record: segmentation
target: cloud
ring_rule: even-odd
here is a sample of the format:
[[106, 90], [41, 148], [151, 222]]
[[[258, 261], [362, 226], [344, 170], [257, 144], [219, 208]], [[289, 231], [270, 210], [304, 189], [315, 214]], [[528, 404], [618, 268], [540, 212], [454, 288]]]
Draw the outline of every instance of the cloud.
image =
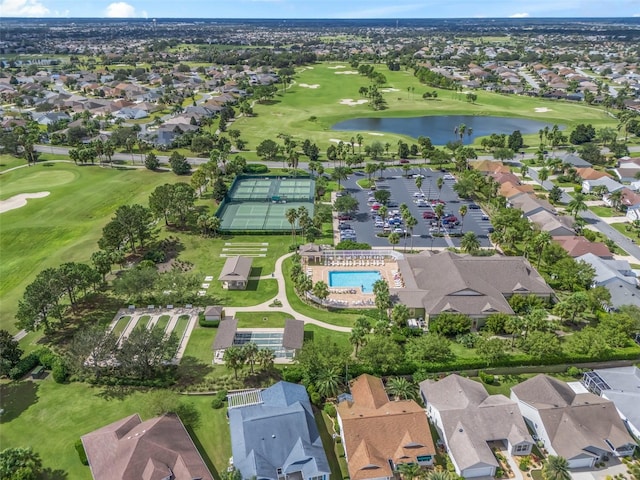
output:
[[125, 2], [115, 2], [108, 5], [105, 11], [105, 17], [114, 18], [128, 18], [137, 17], [136, 13], [135, 8], [131, 5]]
[[32, 17], [39, 17], [48, 15], [50, 13], [49, 9], [38, 0], [2, 0], [0, 3], [0, 11], [3, 16]]
[[509, 16], [509, 18], [526, 18], [530, 16], [529, 13], [524, 12], [522, 13], [516, 13]]

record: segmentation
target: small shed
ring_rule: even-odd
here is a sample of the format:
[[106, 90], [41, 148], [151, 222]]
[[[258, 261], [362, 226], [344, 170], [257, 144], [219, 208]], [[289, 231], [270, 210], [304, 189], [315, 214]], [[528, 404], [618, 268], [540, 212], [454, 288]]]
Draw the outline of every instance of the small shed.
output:
[[321, 263], [323, 256], [322, 250], [320, 246], [312, 243], [308, 243], [299, 247], [299, 254], [303, 260], [307, 263]]
[[298, 350], [302, 348], [304, 337], [304, 321], [293, 319], [286, 319], [283, 335], [282, 346], [287, 349]]
[[224, 315], [224, 307], [220, 306], [207, 306], [204, 313], [204, 319], [207, 321], [219, 321], [223, 319]]
[[245, 290], [248, 283], [253, 259], [248, 257], [238, 256], [227, 258], [218, 280], [222, 282], [222, 288], [232, 290]]

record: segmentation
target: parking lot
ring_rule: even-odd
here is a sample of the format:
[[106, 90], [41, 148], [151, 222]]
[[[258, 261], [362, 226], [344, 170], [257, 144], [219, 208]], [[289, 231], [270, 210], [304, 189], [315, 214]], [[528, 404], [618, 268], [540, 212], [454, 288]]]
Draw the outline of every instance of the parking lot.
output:
[[[418, 222], [413, 231], [413, 238], [401, 236], [401, 240], [396, 248], [410, 247], [412, 239], [414, 248], [434, 248], [459, 247], [461, 238], [448, 235], [460, 232], [461, 226], [464, 232], [472, 231], [477, 235], [482, 247], [491, 247], [488, 236], [492, 226], [485, 213], [469, 200], [461, 200], [452, 188], [455, 183], [453, 176], [445, 172], [414, 168], [409, 173], [409, 177], [404, 177], [401, 168], [389, 168], [384, 171], [384, 178], [376, 182], [376, 189], [384, 189], [391, 192], [388, 211], [399, 210], [399, 205], [405, 203]], [[358, 199], [359, 209], [355, 216], [348, 222], [354, 232], [357, 241], [367, 243], [373, 246], [390, 246], [388, 238], [376, 236], [385, 230], [384, 223], [376, 225], [374, 220], [375, 216], [370, 199], [373, 195], [372, 191], [363, 189], [355, 183], [367, 175], [361, 172], [356, 172], [343, 182], [344, 188], [348, 193]], [[445, 215], [454, 215], [461, 224], [446, 226], [444, 236], [440, 237], [431, 235], [438, 230], [431, 225], [436, 219], [426, 219], [422, 216], [433, 216], [436, 199], [443, 202]], [[423, 175], [421, 190], [416, 187], [414, 175]], [[467, 205], [467, 212], [463, 219], [459, 213], [459, 208], [463, 205]], [[405, 229], [404, 224], [388, 225], [387, 229]], [[442, 190], [438, 190], [436, 180], [443, 177]]]

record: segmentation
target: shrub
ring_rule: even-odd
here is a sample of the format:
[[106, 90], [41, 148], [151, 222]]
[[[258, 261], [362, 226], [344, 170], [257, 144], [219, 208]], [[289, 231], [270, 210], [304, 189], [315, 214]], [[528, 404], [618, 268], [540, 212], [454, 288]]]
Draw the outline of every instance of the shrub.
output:
[[252, 163], [246, 165], [243, 170], [244, 173], [253, 174], [261, 174], [268, 173], [269, 170], [267, 166], [262, 164], [256, 164]]
[[494, 383], [495, 379], [494, 375], [485, 373], [486, 372], [480, 371], [479, 372], [479, 377], [483, 383], [488, 384], [490, 385]]
[[292, 383], [298, 383], [302, 380], [304, 372], [301, 367], [297, 365], [293, 365], [291, 366], [287, 366], [283, 368], [282, 373], [282, 380]]
[[214, 409], [219, 409], [223, 407], [224, 405], [224, 401], [220, 398], [217, 396], [215, 397], [214, 397], [211, 403], [211, 407]]
[[323, 410], [327, 415], [333, 418], [337, 417], [336, 416], [336, 410], [335, 406], [331, 403], [325, 403]]
[[470, 333], [465, 334], [456, 336], [456, 342], [465, 347], [466, 348], [474, 348], [477, 343], [479, 338], [480, 338], [478, 334]]
[[582, 371], [578, 368], [574, 366], [571, 366], [567, 368], [566, 373], [567, 375], [572, 377], [576, 377], [576, 378], [582, 375]]
[[522, 471], [526, 471], [529, 469], [530, 465], [531, 462], [529, 457], [527, 456], [525, 456], [521, 458], [519, 462], [519, 469]]
[[217, 328], [219, 325], [220, 321], [218, 320], [214, 320], [212, 321], [206, 320], [202, 317], [203, 318], [199, 318], [199, 324], [201, 327], [210, 328]]
[[80, 439], [79, 439], [75, 442], [74, 447], [77, 452], [80, 460], [83, 465], [88, 466], [89, 464], [84, 447]]
[[52, 377], [56, 383], [64, 383], [67, 381], [69, 374], [67, 366], [62, 358], [57, 358], [54, 363], [52, 370]]
[[44, 366], [46, 369], [50, 370], [52, 369], [57, 358], [56, 354], [48, 348], [44, 347], [37, 349], [34, 353], [37, 357], [40, 365]]
[[38, 356], [34, 351], [21, 359], [16, 366], [11, 369], [9, 373], [9, 377], [13, 380], [17, 380], [23, 377], [38, 365], [39, 365], [39, 360]]

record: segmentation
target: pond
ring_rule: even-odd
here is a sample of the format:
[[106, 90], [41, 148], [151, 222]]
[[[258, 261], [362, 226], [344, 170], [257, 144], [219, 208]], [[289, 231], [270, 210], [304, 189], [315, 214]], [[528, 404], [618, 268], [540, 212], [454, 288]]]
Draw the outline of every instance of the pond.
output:
[[523, 134], [533, 134], [547, 126], [551, 129], [554, 125], [547, 122], [518, 118], [483, 116], [457, 115], [449, 116], [430, 116], [399, 118], [356, 118], [340, 122], [332, 126], [333, 130], [365, 132], [383, 132], [406, 135], [417, 139], [420, 136], [429, 136], [433, 144], [444, 145], [450, 141], [455, 141], [461, 138], [455, 133], [456, 127], [463, 124], [473, 130], [471, 135], [464, 134], [464, 144], [471, 143], [475, 138], [489, 135], [493, 133], [503, 134], [510, 134], [517, 129]]

